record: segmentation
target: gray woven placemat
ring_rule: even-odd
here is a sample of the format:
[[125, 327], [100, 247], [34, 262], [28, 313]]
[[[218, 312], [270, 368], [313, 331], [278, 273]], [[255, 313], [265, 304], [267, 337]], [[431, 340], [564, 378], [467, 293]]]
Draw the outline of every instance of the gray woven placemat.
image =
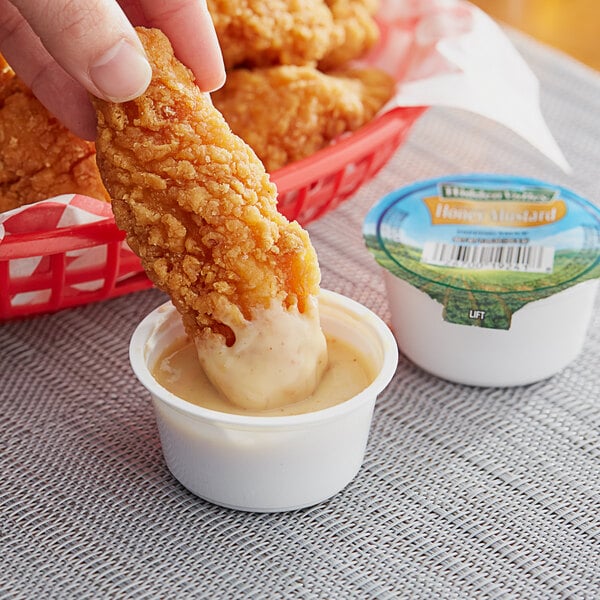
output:
[[[561, 374], [532, 386], [507, 389], [479, 389], [450, 384], [426, 374], [402, 358], [394, 380], [378, 401], [364, 467], [349, 487], [324, 505], [286, 514], [245, 514], [215, 507], [193, 496], [174, 480], [164, 465], [149, 398], [133, 377], [127, 362], [127, 340], [139, 319], [165, 299], [153, 290], [103, 303], [0, 326], [0, 598], [50, 598], [369, 599], [499, 598], [508, 599], [599, 598], [600, 416], [600, 311], [596, 312], [583, 354]], [[542, 178], [571, 188], [594, 201], [600, 202], [600, 76], [520, 36], [512, 37], [543, 82], [543, 109], [575, 172], [568, 177], [519, 139], [490, 121], [457, 111], [432, 109], [415, 127], [408, 142], [379, 176], [351, 201], [309, 228], [322, 263], [323, 286], [356, 298], [388, 320], [382, 281], [362, 243], [360, 224], [370, 205], [383, 194], [416, 179], [467, 171], [509, 172]]]

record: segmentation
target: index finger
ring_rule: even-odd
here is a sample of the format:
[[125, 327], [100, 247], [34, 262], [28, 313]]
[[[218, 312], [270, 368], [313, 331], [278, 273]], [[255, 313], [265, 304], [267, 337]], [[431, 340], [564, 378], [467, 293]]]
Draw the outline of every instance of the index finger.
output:
[[[225, 80], [225, 71], [223, 59], [214, 26], [205, 0], [172, 0], [168, 2], [157, 2], [153, 0], [138, 0], [132, 3], [138, 11], [143, 13], [145, 23], [133, 23], [161, 29], [170, 40], [177, 58], [184, 64], [191, 69], [195, 76], [197, 85], [205, 92], [213, 91], [222, 86]], [[123, 2], [124, 11], [128, 14], [127, 2]]]

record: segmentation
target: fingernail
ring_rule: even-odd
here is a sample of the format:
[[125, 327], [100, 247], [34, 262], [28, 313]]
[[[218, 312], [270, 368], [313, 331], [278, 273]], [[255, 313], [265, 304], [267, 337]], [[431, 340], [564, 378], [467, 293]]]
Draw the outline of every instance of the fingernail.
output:
[[90, 78], [99, 91], [106, 99], [116, 102], [123, 102], [133, 99], [145, 91], [152, 77], [151, 67], [144, 55], [127, 41], [122, 39], [90, 66], [89, 72]]

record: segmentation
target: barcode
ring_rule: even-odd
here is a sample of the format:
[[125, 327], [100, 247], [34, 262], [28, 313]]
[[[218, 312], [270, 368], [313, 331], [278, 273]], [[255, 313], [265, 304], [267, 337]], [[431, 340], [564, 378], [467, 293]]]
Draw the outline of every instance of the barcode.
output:
[[554, 248], [544, 246], [505, 244], [497, 245], [487, 244], [469, 245], [435, 242], [425, 242], [420, 262], [433, 265], [479, 270], [495, 269], [494, 270], [549, 273], [553, 271], [554, 255]]

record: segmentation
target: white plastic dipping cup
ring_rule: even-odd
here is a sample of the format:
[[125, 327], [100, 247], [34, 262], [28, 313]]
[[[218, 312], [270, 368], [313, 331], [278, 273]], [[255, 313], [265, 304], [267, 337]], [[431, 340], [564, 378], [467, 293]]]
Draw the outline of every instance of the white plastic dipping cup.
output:
[[324, 332], [356, 348], [369, 362], [375, 373], [373, 382], [359, 394], [340, 404], [316, 412], [287, 416], [250, 416], [230, 414], [206, 409], [179, 398], [157, 383], [152, 374], [155, 365], [166, 349], [185, 337], [180, 317], [170, 302], [148, 314], [135, 331], [130, 342], [130, 361], [135, 374], [152, 396], [164, 457], [169, 470], [185, 487], [198, 496], [221, 506], [253, 512], [276, 512], [298, 509], [322, 502], [339, 492], [355, 477], [363, 462], [375, 401], [394, 375], [398, 359], [397, 345], [392, 333], [383, 321], [366, 307], [342, 295], [322, 290], [319, 299], [321, 322]]
[[598, 280], [590, 280], [559, 292], [552, 296], [528, 304], [513, 314], [510, 331], [469, 327], [446, 322], [443, 318], [443, 306], [413, 286], [384, 270], [384, 275], [392, 316], [392, 326], [400, 348], [409, 359], [429, 373], [451, 381], [468, 385], [498, 387], [525, 385], [553, 376], [574, 361], [582, 350], [591, 318], [598, 286]]

